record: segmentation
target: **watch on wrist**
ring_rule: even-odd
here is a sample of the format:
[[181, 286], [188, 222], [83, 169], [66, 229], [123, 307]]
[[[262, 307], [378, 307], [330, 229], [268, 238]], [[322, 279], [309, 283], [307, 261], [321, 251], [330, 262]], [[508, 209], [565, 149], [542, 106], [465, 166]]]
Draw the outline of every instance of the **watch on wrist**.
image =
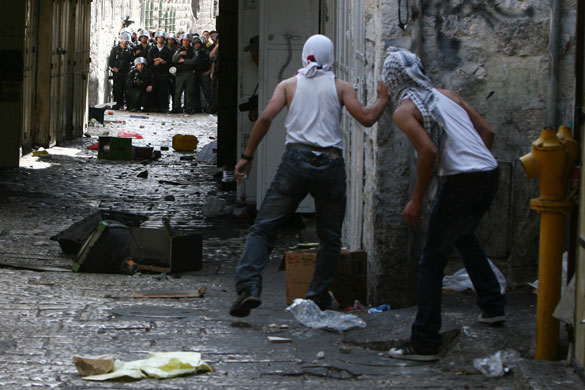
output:
[[253, 156], [249, 156], [244, 153], [242, 153], [241, 156], [241, 158], [246, 160], [251, 161], [253, 160]]

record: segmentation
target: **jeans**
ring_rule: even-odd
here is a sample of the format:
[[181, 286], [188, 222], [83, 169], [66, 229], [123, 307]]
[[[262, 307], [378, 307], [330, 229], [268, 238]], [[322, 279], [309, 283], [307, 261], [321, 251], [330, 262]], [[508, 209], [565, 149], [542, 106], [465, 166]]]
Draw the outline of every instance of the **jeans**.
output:
[[445, 177], [431, 214], [424, 247], [419, 264], [419, 274], [417, 288], [418, 312], [412, 327], [411, 342], [415, 343], [441, 345], [443, 340], [439, 333], [441, 326], [441, 298], [444, 269], [448, 259], [454, 248], [458, 250], [476, 291], [478, 307], [488, 315], [503, 315], [506, 301], [496, 277], [489, 264], [483, 248], [474, 233], [482, 217], [495, 197], [498, 188], [499, 169], [483, 172], [464, 173]]
[[236, 270], [236, 290], [238, 294], [246, 287], [255, 284], [261, 287], [262, 280], [261, 273], [268, 262], [279, 226], [293, 215], [299, 204], [310, 193], [315, 201], [316, 230], [320, 241], [316, 261], [316, 265], [312, 281], [305, 297], [315, 300], [318, 305], [328, 306], [331, 300], [328, 290], [335, 277], [341, 246], [341, 232], [346, 206], [346, 177], [343, 157], [332, 158], [325, 153], [318, 154], [306, 149], [295, 149], [288, 147], [283, 156], [277, 172], [266, 194], [256, 219], [248, 235], [244, 250]]

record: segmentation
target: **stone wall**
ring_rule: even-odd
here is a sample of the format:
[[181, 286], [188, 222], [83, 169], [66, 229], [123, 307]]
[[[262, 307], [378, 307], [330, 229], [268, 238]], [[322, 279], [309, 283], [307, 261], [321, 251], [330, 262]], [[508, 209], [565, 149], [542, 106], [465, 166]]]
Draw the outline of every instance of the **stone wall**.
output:
[[195, 30], [201, 34], [203, 31], [207, 30], [208, 31], [217, 30], [216, 25], [216, 18], [218, 10], [218, 0], [200, 0], [197, 12], [196, 12], [194, 24]]
[[[457, 0], [446, 1], [422, 0], [422, 59], [427, 72], [437, 87], [455, 90], [491, 122], [497, 133], [493, 151], [502, 169], [499, 195], [478, 231], [488, 254], [507, 276], [512, 285], [535, 279], [538, 253], [538, 214], [529, 209], [529, 199], [538, 196], [537, 182], [526, 177], [517, 158], [530, 150], [531, 142], [538, 137], [545, 124], [548, 68], [548, 43], [550, 15], [550, 2], [542, 0], [473, 1]], [[407, 228], [400, 215], [414, 185], [415, 163], [413, 151], [404, 135], [392, 125], [390, 106], [376, 128], [368, 134], [366, 142], [365, 181], [364, 246], [370, 257], [370, 298], [375, 303], [389, 302], [397, 306], [412, 302], [416, 267], [424, 236], [424, 227], [415, 231]], [[385, 0], [366, 1], [366, 18], [372, 21], [366, 31], [370, 64], [374, 64], [373, 77], [369, 78], [369, 96], [375, 95], [375, 83], [379, 77], [386, 47], [392, 45], [416, 50], [417, 34], [417, 16], [409, 21], [406, 31], [399, 28], [397, 2]], [[575, 1], [563, 1], [561, 76], [559, 80], [558, 125], [572, 125], [574, 87], [573, 77], [575, 22]]]

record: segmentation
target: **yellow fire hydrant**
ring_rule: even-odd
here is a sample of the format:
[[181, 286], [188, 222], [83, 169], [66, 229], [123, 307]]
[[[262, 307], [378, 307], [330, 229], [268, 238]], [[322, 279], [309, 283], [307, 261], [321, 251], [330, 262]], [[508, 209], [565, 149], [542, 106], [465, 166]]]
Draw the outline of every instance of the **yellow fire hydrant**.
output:
[[569, 176], [576, 162], [578, 151], [578, 144], [571, 136], [569, 128], [561, 127], [556, 135], [553, 129], [547, 128], [543, 129], [541, 136], [532, 143], [532, 151], [519, 159], [528, 177], [538, 177], [540, 187], [540, 198], [530, 200], [531, 209], [538, 211], [541, 217], [540, 228], [537, 316], [536, 343], [535, 360], [555, 360], [558, 355], [559, 333], [559, 321], [553, 317], [553, 313], [560, 299], [562, 274], [563, 224], [564, 217], [575, 204], [567, 197], [567, 187]]

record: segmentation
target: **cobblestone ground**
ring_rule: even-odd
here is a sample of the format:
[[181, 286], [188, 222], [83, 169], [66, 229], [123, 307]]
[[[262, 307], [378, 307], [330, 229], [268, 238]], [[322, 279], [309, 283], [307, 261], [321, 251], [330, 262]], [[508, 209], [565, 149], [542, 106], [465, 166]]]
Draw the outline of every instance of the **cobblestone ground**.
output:
[[[39, 388], [74, 389], [194, 389], [223, 388], [230, 389], [397, 388], [420, 389], [509, 389], [513, 387], [513, 377], [487, 379], [470, 369], [453, 363], [417, 364], [389, 359], [386, 354], [387, 344], [368, 343], [366, 339], [382, 337], [401, 325], [407, 334], [413, 311], [400, 321], [400, 314], [382, 314], [372, 323], [366, 313], [359, 314], [369, 322], [367, 336], [349, 332], [343, 335], [303, 327], [285, 310], [284, 272], [277, 270], [285, 248], [296, 239], [295, 231], [286, 231], [274, 252], [273, 259], [265, 271], [263, 305], [241, 322], [228, 315], [228, 308], [235, 295], [232, 288], [234, 270], [250, 220], [227, 217], [205, 219], [202, 212], [204, 202], [211, 193], [233, 204], [234, 191], [220, 191], [215, 177], [219, 171], [214, 165], [180, 159], [192, 155], [163, 150], [161, 160], [147, 163], [97, 160], [96, 152], [85, 149], [104, 131], [114, 136], [120, 130], [137, 131], [145, 137], [134, 145], [171, 146], [171, 138], [176, 133], [196, 135], [200, 141], [199, 149], [215, 135], [216, 118], [208, 115], [183, 116], [149, 115], [147, 119], [131, 118], [129, 113], [117, 112], [105, 120], [126, 122], [89, 127], [93, 138], [85, 137], [49, 150], [50, 155], [42, 158], [25, 156], [19, 169], [0, 171], [0, 261], [5, 267], [1, 269], [0, 320], [0, 387], [8, 389]], [[167, 278], [149, 274], [131, 276], [75, 273], [69, 271], [72, 260], [49, 237], [99, 208], [140, 213], [150, 218], [143, 226], [162, 227], [161, 218], [167, 216], [177, 229], [201, 231], [204, 235], [204, 270]], [[131, 383], [95, 383], [81, 380], [72, 363], [72, 356], [110, 354], [127, 361], [144, 358], [148, 351], [199, 351], [215, 372], [160, 381], [148, 380]], [[134, 299], [131, 295], [142, 290], [191, 290], [207, 287], [204, 298], [182, 299]], [[469, 324], [471, 344], [486, 336], [471, 318]], [[292, 344], [274, 344], [266, 342], [269, 334], [292, 338]], [[21, 269], [25, 267], [60, 266], [63, 272], [41, 272]], [[525, 332], [526, 316], [519, 312], [519, 326], [510, 330]], [[465, 306], [473, 307], [473, 296], [463, 296]], [[136, 176], [146, 170], [149, 176], [144, 179]], [[470, 318], [456, 312], [452, 318]], [[522, 302], [532, 316], [534, 309]], [[323, 359], [317, 359], [317, 352], [324, 352]]]

